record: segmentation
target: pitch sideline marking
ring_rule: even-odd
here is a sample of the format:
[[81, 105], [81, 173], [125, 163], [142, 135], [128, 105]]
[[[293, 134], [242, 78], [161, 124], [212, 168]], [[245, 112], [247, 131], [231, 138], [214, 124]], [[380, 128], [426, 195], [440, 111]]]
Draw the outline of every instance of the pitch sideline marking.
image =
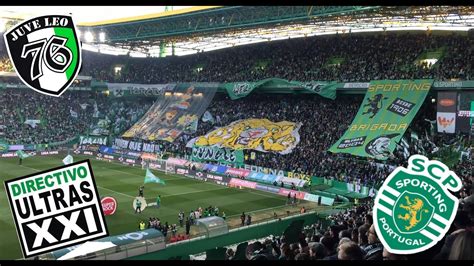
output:
[[[270, 198], [276, 199], [280, 199], [280, 196], [269, 195], [265, 194], [258, 193], [255, 191], [251, 191], [246, 189], [247, 192], [253, 194]], [[171, 175], [176, 178], [173, 179], [184, 179], [188, 180], [191, 178], [187, 177], [177, 176], [176, 174], [170, 173], [166, 173], [164, 174]], [[205, 182], [207, 184], [209, 184], [220, 187], [223, 185], [219, 185], [212, 182], [209, 183]], [[110, 162], [108, 163], [115, 164], [121, 166], [123, 166], [124, 165], [114, 162]], [[131, 167], [136, 168], [141, 166], [128, 166]], [[118, 170], [112, 169], [116, 171], [123, 172]], [[156, 170], [159, 171], [161, 170]], [[128, 174], [130, 174], [129, 172]]]
[[[213, 185], [220, 187], [218, 188], [220, 189], [215, 189], [198, 191], [194, 192], [186, 193], [181, 193], [168, 195], [164, 195], [163, 197], [167, 197], [180, 195], [196, 193], [203, 192], [211, 191], [215, 191], [224, 189], [228, 189], [230, 187], [223, 187], [223, 186], [210, 182], [212, 183], [207, 183]], [[117, 194], [122, 195], [129, 198], [135, 198], [135, 197], [128, 194], [126, 194], [110, 189], [102, 187], [98, 185], [96, 187], [106, 190], [110, 191]], [[257, 193], [246, 189], [246, 192], [254, 194], [261, 196], [272, 198], [280, 198], [274, 196]], [[40, 171], [42, 170], [38, 169], [22, 165], [18, 165], [24, 168], [32, 169], [33, 170]], [[175, 179], [184, 179], [189, 180], [189, 178], [174, 176], [178, 178]], [[123, 171], [115, 170], [121, 172]]]
[[[228, 188], [226, 187], [222, 187], [218, 189], [205, 190], [186, 193], [181, 193], [168, 195], [164, 195], [163, 197], [167, 197], [180, 195], [197, 193], [211, 191], [226, 189]], [[123, 196], [134, 199], [135, 197], [130, 195], [107, 188], [97, 185], [98, 188], [106, 190]], [[19, 165], [19, 166], [30, 169], [38, 171], [42, 171], [41, 170], [34, 168], [22, 165]]]

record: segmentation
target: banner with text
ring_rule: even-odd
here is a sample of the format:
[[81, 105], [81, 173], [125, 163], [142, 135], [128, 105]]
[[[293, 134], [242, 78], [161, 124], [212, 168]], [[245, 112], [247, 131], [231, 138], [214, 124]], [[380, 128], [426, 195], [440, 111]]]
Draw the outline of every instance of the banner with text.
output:
[[141, 84], [119, 83], [107, 83], [107, 85], [110, 95], [114, 97], [138, 96], [163, 96], [167, 92], [172, 92], [176, 86], [176, 84]]
[[135, 141], [127, 140], [119, 138], [116, 138], [112, 147], [114, 148], [130, 150], [139, 152], [143, 152], [156, 153], [160, 151], [160, 145], [158, 144], [149, 143], [140, 141]]
[[103, 136], [105, 137], [97, 136], [81, 136], [83, 135], [79, 136], [79, 145], [107, 145], [107, 138], [109, 137]]
[[204, 146], [205, 147], [193, 146], [192, 151], [192, 160], [197, 162], [206, 161], [214, 161], [225, 164], [236, 164], [241, 165], [244, 161], [244, 156], [242, 150], [233, 150], [224, 148]]
[[233, 100], [245, 97], [250, 94], [253, 90], [267, 87], [272, 88], [299, 88], [304, 89], [313, 93], [319, 94], [320, 96], [334, 100], [336, 97], [336, 89], [338, 84], [336, 82], [314, 81], [305, 82], [291, 81], [275, 78], [270, 78], [255, 82], [244, 82], [226, 83], [222, 85], [228, 93], [229, 97]]
[[346, 153], [364, 157], [368, 157], [385, 160], [390, 156], [414, 117], [423, 103], [433, 83], [433, 80], [383, 80], [371, 82], [360, 108], [352, 123], [341, 138], [329, 149], [330, 152], [337, 153]]

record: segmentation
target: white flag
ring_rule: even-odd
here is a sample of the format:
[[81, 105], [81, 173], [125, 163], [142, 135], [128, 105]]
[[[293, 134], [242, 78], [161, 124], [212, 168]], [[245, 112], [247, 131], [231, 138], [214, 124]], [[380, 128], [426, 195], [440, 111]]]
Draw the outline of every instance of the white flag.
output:
[[77, 118], [78, 116], [77, 112], [76, 112], [71, 109], [70, 108], [70, 113], [71, 117]]
[[71, 155], [67, 155], [63, 160], [64, 165], [72, 164], [73, 162], [73, 157]]
[[37, 124], [38, 124], [42, 121], [38, 120], [28, 119], [23, 123], [26, 124], [27, 124], [33, 128], [36, 128]]

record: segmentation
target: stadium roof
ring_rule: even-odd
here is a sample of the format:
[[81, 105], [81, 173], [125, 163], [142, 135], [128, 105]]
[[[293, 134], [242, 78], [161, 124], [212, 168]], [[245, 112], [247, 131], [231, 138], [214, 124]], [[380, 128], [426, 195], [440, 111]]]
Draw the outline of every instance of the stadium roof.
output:
[[59, 9], [59, 13], [70, 14], [73, 16], [76, 23], [80, 26], [93, 26], [139, 20], [155, 17], [168, 16], [212, 8], [205, 6], [96, 6], [92, 7], [88, 6], [2, 6], [0, 9], [0, 18], [16, 21], [26, 19], [35, 16], [46, 14], [57, 14]]
[[[468, 6], [396, 6], [392, 7], [368, 6], [225, 6], [219, 7], [211, 6], [209, 7], [187, 7], [181, 10], [161, 12], [165, 7], [158, 11], [154, 10], [155, 7], [146, 7], [149, 13], [132, 13], [131, 9], [126, 18], [112, 18], [100, 16], [102, 21], [98, 21], [93, 12], [103, 7], [84, 7], [73, 16], [85, 16], [89, 21], [79, 20], [79, 29], [84, 49], [112, 54], [126, 54], [143, 57], [149, 56], [185, 55], [252, 43], [319, 35], [377, 31], [414, 30], [435, 30], [466, 31], [474, 28], [474, 7]], [[104, 14], [115, 13], [114, 7], [104, 7], [109, 9]], [[129, 9], [139, 7], [121, 7]]]

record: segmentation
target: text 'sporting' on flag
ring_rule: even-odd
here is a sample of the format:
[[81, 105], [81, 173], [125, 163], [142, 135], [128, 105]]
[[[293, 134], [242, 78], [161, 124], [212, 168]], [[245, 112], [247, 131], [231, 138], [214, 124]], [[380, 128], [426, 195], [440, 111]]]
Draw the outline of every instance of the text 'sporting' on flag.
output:
[[72, 164], [73, 162], [73, 157], [71, 155], [67, 155], [63, 160], [63, 164], [66, 165]]
[[144, 184], [151, 183], [157, 183], [165, 185], [166, 184], [165, 181], [154, 175], [150, 170], [151, 169], [147, 169], [146, 172], [145, 178], [144, 180]]

